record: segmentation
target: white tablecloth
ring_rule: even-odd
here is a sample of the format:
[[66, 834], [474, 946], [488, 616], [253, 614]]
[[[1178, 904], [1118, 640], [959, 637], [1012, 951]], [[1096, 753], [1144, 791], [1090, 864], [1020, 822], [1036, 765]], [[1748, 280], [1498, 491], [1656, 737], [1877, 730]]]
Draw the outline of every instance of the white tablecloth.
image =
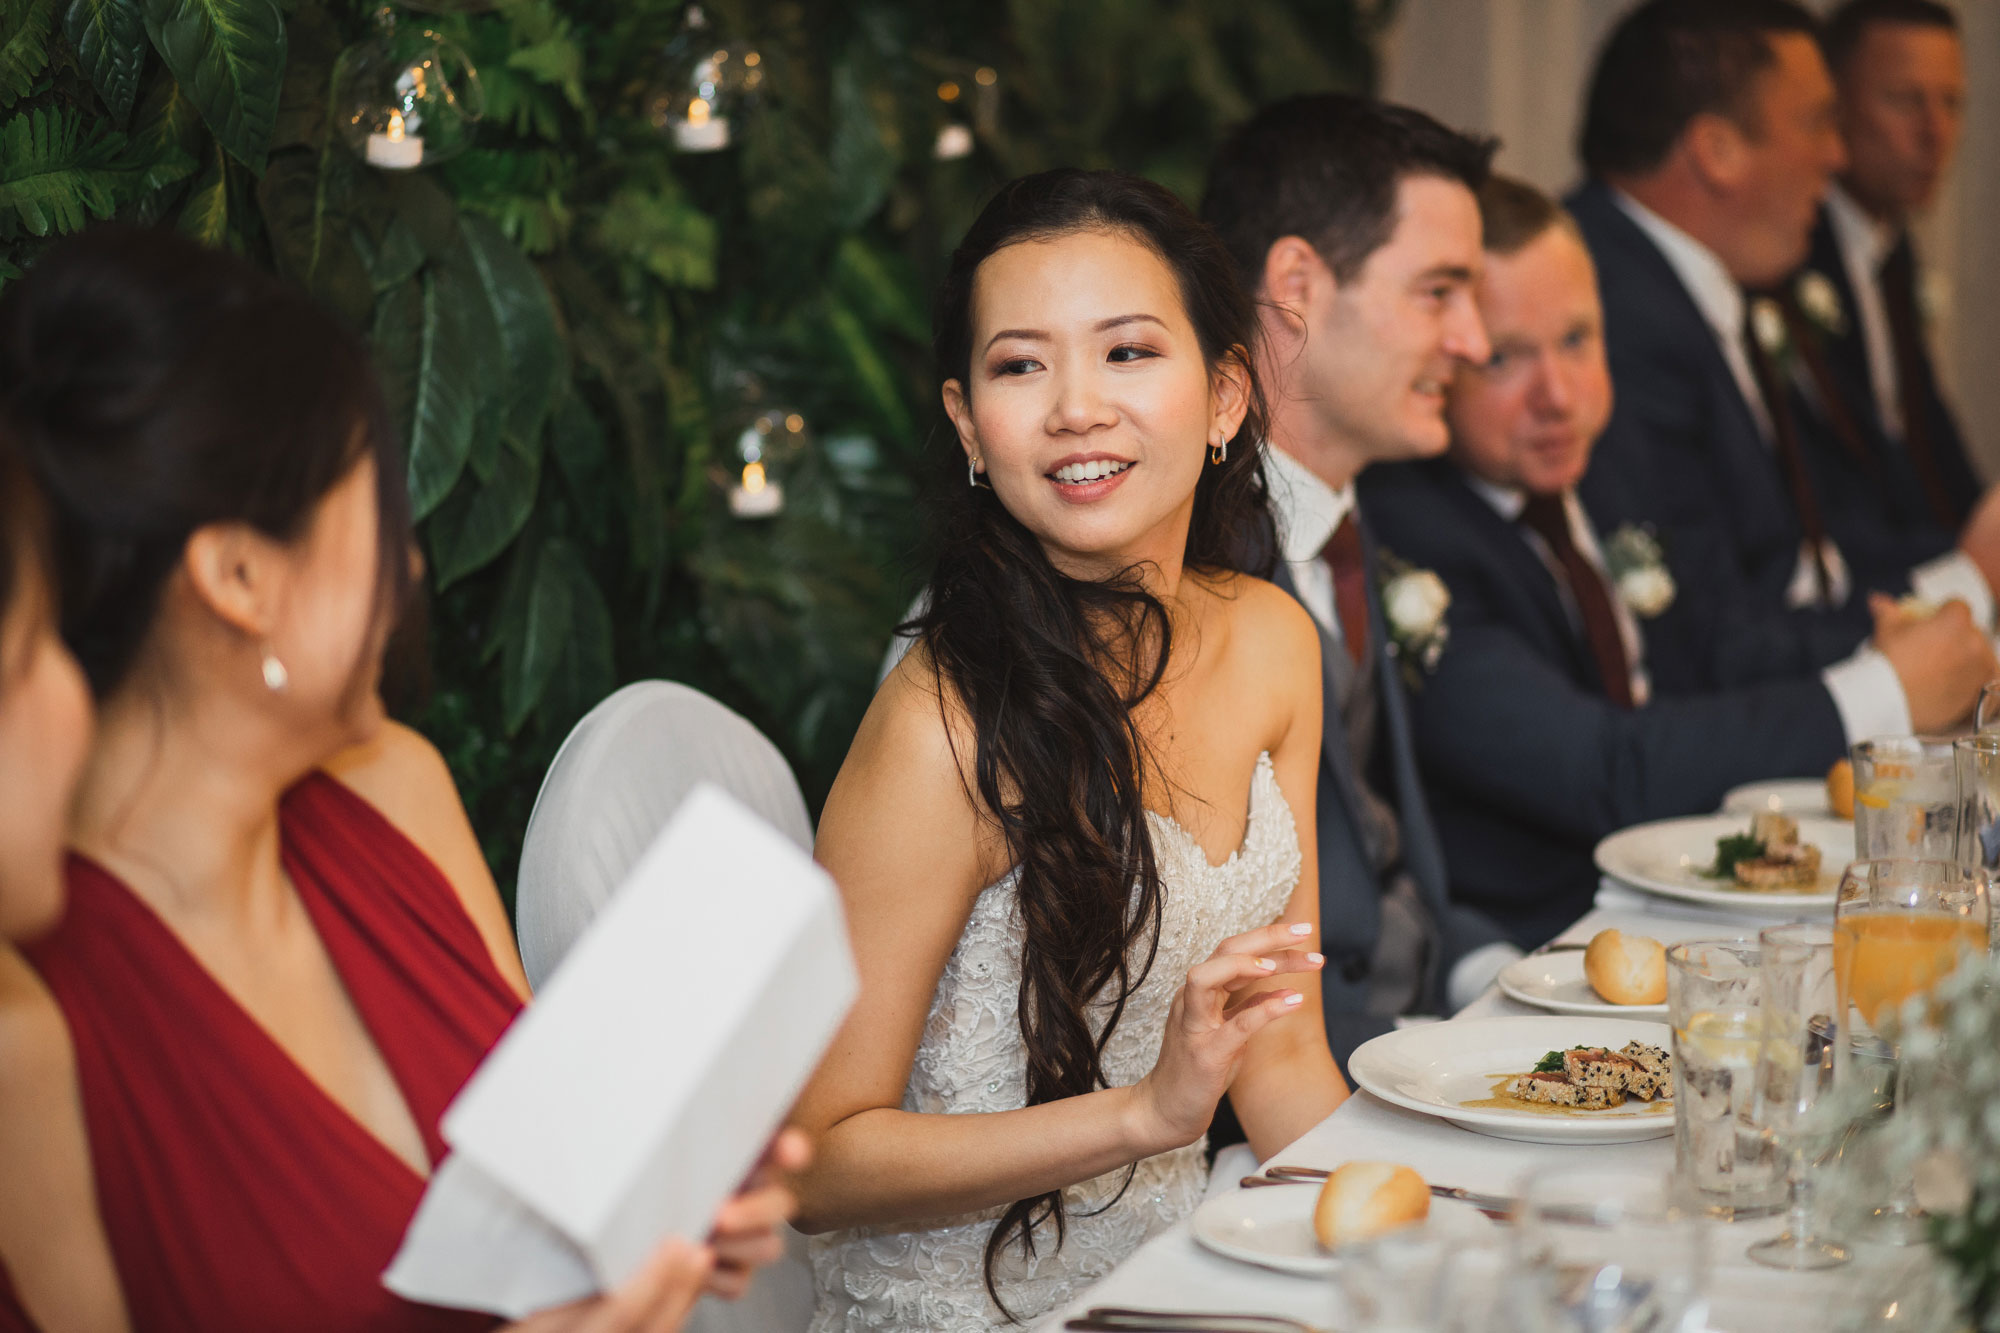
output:
[[[1514, 1194], [1523, 1178], [1543, 1163], [1592, 1158], [1638, 1177], [1665, 1175], [1673, 1165], [1671, 1136], [1632, 1144], [1538, 1145], [1481, 1135], [1419, 1113], [1395, 1107], [1358, 1090], [1338, 1110], [1272, 1160], [1328, 1168], [1354, 1158], [1405, 1162], [1431, 1182], [1502, 1194]], [[1046, 1333], [1091, 1306], [1110, 1305], [1193, 1311], [1276, 1314], [1325, 1325], [1331, 1320], [1332, 1296], [1328, 1283], [1257, 1268], [1213, 1254], [1196, 1244], [1185, 1221], [1149, 1243], [1041, 1328]], [[1883, 1283], [1882, 1264], [1896, 1262], [1896, 1252], [1868, 1247], [1844, 1269], [1796, 1275], [1753, 1264], [1743, 1254], [1749, 1243], [1780, 1231], [1781, 1218], [1713, 1226], [1710, 1326], [1722, 1333], [1781, 1333], [1827, 1329], [1830, 1311], [1843, 1308]], [[1559, 938], [1584, 941], [1606, 926], [1674, 942], [1742, 934], [1797, 916], [1722, 912], [1673, 903], [1606, 882], [1595, 908]], [[1458, 1017], [1541, 1013], [1492, 991], [1464, 1009]]]

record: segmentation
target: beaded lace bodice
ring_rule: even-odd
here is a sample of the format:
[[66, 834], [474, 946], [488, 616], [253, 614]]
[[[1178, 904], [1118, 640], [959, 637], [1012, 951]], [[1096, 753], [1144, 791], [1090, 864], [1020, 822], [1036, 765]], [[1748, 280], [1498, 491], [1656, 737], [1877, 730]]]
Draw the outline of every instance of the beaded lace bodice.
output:
[[[1148, 816], [1163, 892], [1157, 957], [1107, 1043], [1103, 1064], [1110, 1085], [1131, 1085], [1150, 1071], [1157, 1059], [1169, 1010], [1190, 966], [1207, 957], [1222, 939], [1270, 923], [1280, 916], [1300, 876], [1301, 854], [1292, 815], [1278, 787], [1269, 754], [1259, 756], [1250, 790], [1244, 843], [1220, 866], [1210, 865], [1200, 844], [1177, 823], [1156, 813]], [[1016, 891], [1016, 873], [982, 890], [938, 984], [902, 1103], [907, 1112], [955, 1114], [1017, 1110], [1026, 1104], [1025, 1055], [1017, 1014], [1023, 929]], [[984, 1247], [1002, 1208], [923, 1223], [827, 1233], [811, 1242], [817, 1297], [812, 1333], [915, 1329], [969, 1333], [1007, 1326], [984, 1288]], [[995, 1264], [996, 1280], [1008, 1308], [1025, 1325], [1050, 1312], [1196, 1207], [1206, 1184], [1203, 1141], [1140, 1162], [1128, 1188], [1123, 1168], [1067, 1189], [1067, 1239], [1055, 1250], [1052, 1228], [1042, 1228], [1032, 1261], [1010, 1244]]]

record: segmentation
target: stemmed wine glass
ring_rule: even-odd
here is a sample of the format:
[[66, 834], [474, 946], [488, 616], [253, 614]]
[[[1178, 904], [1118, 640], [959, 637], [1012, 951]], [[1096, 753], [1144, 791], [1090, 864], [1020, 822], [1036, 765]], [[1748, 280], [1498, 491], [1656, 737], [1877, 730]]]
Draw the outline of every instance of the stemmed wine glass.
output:
[[1758, 1066], [1756, 1119], [1783, 1156], [1789, 1190], [1789, 1210], [1785, 1229], [1777, 1236], [1752, 1244], [1746, 1253], [1753, 1261], [1772, 1267], [1795, 1270], [1824, 1269], [1846, 1263], [1851, 1256], [1845, 1246], [1812, 1233], [1812, 1161], [1832, 1142], [1810, 1118], [1819, 1097], [1832, 1090], [1840, 1008], [1835, 982], [1833, 926], [1821, 921], [1771, 927], [1760, 932], [1762, 1037]]
[[[1987, 950], [1990, 928], [1989, 876], [1983, 868], [1938, 860], [1882, 859], [1850, 863], [1837, 892], [1833, 941], [1835, 982], [1839, 1001], [1837, 1059], [1844, 1063], [1840, 1078], [1873, 1077], [1878, 1098], [1891, 1112], [1903, 1093], [1897, 1048], [1888, 1035], [1909, 1000], [1926, 993], [1956, 968], [1962, 956]], [[1901, 1245], [1921, 1241], [1923, 1215], [1906, 1185], [1876, 1214], [1883, 1224], [1881, 1239]]]

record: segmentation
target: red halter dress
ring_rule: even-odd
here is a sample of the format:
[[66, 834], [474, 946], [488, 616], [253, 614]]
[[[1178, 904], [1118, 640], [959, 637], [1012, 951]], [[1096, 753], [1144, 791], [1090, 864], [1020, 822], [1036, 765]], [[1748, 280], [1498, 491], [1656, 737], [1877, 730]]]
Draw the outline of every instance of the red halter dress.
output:
[[[493, 1317], [412, 1304], [380, 1284], [426, 1182], [316, 1085], [206, 971], [141, 900], [97, 864], [74, 856], [68, 867], [70, 907], [58, 931], [25, 951], [62, 1008], [73, 1042], [100, 1208], [134, 1331], [447, 1333], [492, 1327]], [[437, 1129], [441, 1113], [521, 1007], [447, 881], [431, 861], [366, 801], [328, 775], [314, 773], [285, 795], [280, 809], [282, 860], [358, 1013], [406, 1099], [434, 1164], [447, 1153]], [[0, 1290], [0, 1330], [20, 1315]]]

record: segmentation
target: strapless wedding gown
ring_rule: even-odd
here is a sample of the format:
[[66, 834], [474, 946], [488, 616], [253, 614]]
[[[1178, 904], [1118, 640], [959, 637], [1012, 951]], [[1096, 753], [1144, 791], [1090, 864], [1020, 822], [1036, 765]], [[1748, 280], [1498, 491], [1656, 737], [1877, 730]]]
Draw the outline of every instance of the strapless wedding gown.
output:
[[[1155, 1065], [1170, 1007], [1190, 967], [1208, 956], [1220, 940], [1276, 921], [1298, 881], [1302, 858], [1292, 816], [1267, 754], [1259, 756], [1251, 785], [1244, 843], [1222, 866], [1210, 866], [1200, 845], [1174, 821], [1155, 813], [1148, 816], [1163, 891], [1159, 948], [1151, 970], [1129, 1001], [1104, 1053], [1104, 1073], [1113, 1087], [1134, 1084]], [[1014, 873], [983, 889], [940, 979], [901, 1106], [908, 1112], [956, 1114], [1014, 1110], [1025, 1106], [1025, 1054], [1017, 1013], [1023, 933]], [[888, 1329], [970, 1333], [1009, 1326], [985, 1291], [983, 1259], [987, 1241], [1004, 1208], [925, 1222], [827, 1233], [810, 1242], [817, 1297], [812, 1333], [850, 1333]], [[1066, 1189], [1067, 1239], [1056, 1250], [1052, 1226], [1040, 1229], [1033, 1260], [1014, 1241], [996, 1258], [995, 1281], [1009, 1310], [1025, 1326], [1050, 1313], [1196, 1207], [1206, 1186], [1205, 1140], [1141, 1161], [1128, 1187], [1123, 1168]]]

